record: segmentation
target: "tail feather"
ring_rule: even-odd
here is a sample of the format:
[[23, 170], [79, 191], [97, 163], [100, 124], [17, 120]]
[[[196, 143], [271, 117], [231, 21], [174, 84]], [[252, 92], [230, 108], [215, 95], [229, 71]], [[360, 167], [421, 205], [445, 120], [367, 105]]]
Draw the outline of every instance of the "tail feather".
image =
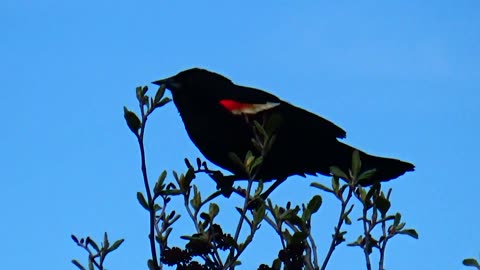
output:
[[[360, 183], [363, 186], [368, 186], [378, 182], [388, 181], [396, 178], [408, 171], [414, 171], [414, 166], [413, 164], [396, 159], [373, 156], [358, 150], [360, 154], [361, 165], [361, 171], [364, 171], [372, 169], [376, 169], [375, 174], [369, 179], [365, 180]], [[344, 171], [348, 171], [352, 167], [351, 158], [354, 150], [356, 149], [348, 145], [341, 143], [339, 151], [337, 153], [337, 162], [339, 167]]]

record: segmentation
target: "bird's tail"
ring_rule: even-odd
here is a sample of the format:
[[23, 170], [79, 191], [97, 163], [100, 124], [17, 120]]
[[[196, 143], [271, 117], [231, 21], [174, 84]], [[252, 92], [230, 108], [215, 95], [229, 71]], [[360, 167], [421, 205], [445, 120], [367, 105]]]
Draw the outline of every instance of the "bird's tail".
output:
[[[396, 159], [373, 156], [358, 150], [360, 155], [361, 165], [361, 171], [366, 171], [372, 169], [376, 169], [376, 171], [370, 179], [365, 180], [360, 183], [363, 186], [368, 186], [378, 182], [388, 181], [396, 178], [408, 171], [414, 171], [414, 166], [413, 164]], [[345, 172], [352, 168], [352, 158], [353, 151], [357, 149], [345, 144], [341, 143], [336, 154], [337, 158], [336, 160], [338, 164], [337, 166]]]

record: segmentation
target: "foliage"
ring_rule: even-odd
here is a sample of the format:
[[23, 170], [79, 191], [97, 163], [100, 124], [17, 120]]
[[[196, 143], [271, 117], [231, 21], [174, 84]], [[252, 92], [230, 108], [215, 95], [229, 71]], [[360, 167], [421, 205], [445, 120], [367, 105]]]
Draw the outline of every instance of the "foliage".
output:
[[[327, 186], [317, 182], [310, 184], [320, 192], [303, 204], [294, 206], [289, 202], [282, 206], [276, 204], [266, 197], [281, 181], [265, 192], [263, 182], [256, 180], [256, 175], [262, 165], [263, 159], [275, 139], [275, 135], [270, 133], [273, 120], [267, 119], [262, 123], [255, 121], [251, 123], [255, 136], [251, 139], [260, 154], [256, 156], [250, 152], [243, 158], [231, 153], [231, 159], [242, 167], [248, 177], [246, 188], [234, 187], [234, 176], [225, 176], [219, 171], [209, 169], [207, 163], [198, 158], [193, 166], [189, 160], [185, 158], [186, 172], [179, 174], [174, 171], [172, 180], [168, 181], [166, 170], [161, 173], [152, 188], [147, 172], [144, 143], [144, 135], [148, 118], [154, 111], [168, 103], [170, 99], [164, 96], [166, 86], [161, 86], [153, 98], [147, 95], [148, 87], [137, 87], [136, 94], [139, 104], [140, 116], [124, 107], [124, 115], [127, 125], [136, 137], [140, 149], [141, 167], [145, 191], [137, 193], [138, 202], [147, 211], [149, 219], [149, 244], [151, 256], [147, 263], [149, 269], [156, 270], [163, 269], [165, 265], [174, 266], [178, 269], [232, 269], [241, 264], [242, 255], [254, 240], [260, 226], [267, 225], [279, 236], [279, 255], [269, 264], [261, 264], [257, 269], [326, 269], [335, 249], [347, 241], [345, 225], [359, 224], [364, 232], [346, 246], [359, 247], [364, 255], [366, 269], [372, 269], [371, 253], [379, 252], [378, 269], [385, 269], [385, 251], [390, 240], [399, 235], [407, 235], [417, 239], [419, 234], [413, 229], [407, 228], [400, 213], [390, 213], [391, 204], [390, 199], [391, 189], [384, 193], [379, 183], [367, 188], [358, 185], [361, 181], [369, 178], [375, 170], [363, 171], [358, 152], [354, 152], [352, 158], [352, 167], [347, 173], [336, 167], [331, 168], [332, 177], [331, 184]], [[340, 208], [327, 253], [323, 256], [319, 254], [312, 231], [315, 227], [311, 219], [322, 206], [322, 196], [332, 196], [338, 201]], [[118, 240], [110, 247], [106, 234], [101, 248], [90, 238], [80, 240], [72, 235], [75, 243], [87, 251], [89, 269], [103, 269], [103, 262], [107, 254], [120, 246], [123, 240]], [[243, 197], [243, 203], [235, 208], [238, 213], [238, 221], [234, 231], [226, 232], [216, 219], [222, 208], [214, 201], [220, 196], [229, 197], [233, 195]], [[168, 243], [177, 221], [182, 217], [168, 205], [173, 200], [181, 200], [188, 216], [193, 223], [192, 234], [180, 237], [186, 241], [185, 247], [172, 246]], [[195, 178], [201, 174], [207, 174], [216, 184], [218, 190], [205, 196], [195, 183]], [[355, 200], [361, 207], [361, 216], [355, 219], [351, 218]], [[87, 269], [74, 259], [74, 264], [81, 269]], [[254, 190], [254, 182], [259, 182]], [[227, 212], [234, 209], [222, 209]]]

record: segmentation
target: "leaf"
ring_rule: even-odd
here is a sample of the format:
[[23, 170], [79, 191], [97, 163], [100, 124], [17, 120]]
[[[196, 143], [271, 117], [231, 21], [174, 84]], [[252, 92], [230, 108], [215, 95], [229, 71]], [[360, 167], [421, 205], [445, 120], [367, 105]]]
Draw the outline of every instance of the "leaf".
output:
[[339, 168], [335, 166], [331, 166], [330, 169], [331, 174], [334, 176], [336, 176], [343, 179], [349, 179], [345, 173]]
[[191, 204], [191, 205], [195, 211], [199, 211], [200, 209], [201, 201], [202, 201], [200, 192], [199, 192], [197, 187], [194, 184], [194, 195], [190, 202]]
[[398, 232], [399, 234], [403, 234], [408, 235], [416, 239], [420, 238], [419, 237], [419, 236], [415, 229], [405, 229], [403, 230]]
[[[137, 86], [139, 87], [136, 87], [136, 96], [138, 101], [141, 102], [143, 101], [143, 98], [146, 92], [144, 92], [142, 87], [141, 86]], [[147, 89], [148, 91], [148, 88]]]
[[78, 238], [74, 235], [72, 233], [71, 237], [74, 242], [75, 242], [78, 246], [79, 242]]
[[312, 197], [312, 198], [307, 205], [307, 209], [313, 214], [313, 213], [317, 212], [322, 204], [322, 197], [320, 195], [316, 195]]
[[86, 242], [86, 246], [90, 245], [98, 252], [100, 252], [100, 250], [96, 242], [89, 237], [87, 237]]
[[154, 194], [157, 196], [162, 192], [165, 186], [164, 183], [165, 178], [166, 180], [167, 173], [165, 169], [159, 176], [157, 181], [154, 187]]
[[480, 269], [480, 265], [476, 259], [472, 258], [468, 258], [463, 260], [463, 265], [468, 266], [478, 267], [476, 268], [479, 269]]
[[361, 168], [361, 164], [360, 155], [358, 150], [354, 150], [352, 154], [352, 174], [353, 178], [357, 178], [357, 177], [359, 173]]
[[255, 120], [254, 123], [256, 133], [260, 135], [264, 138], [268, 138], [268, 134], [267, 133], [263, 127], [263, 126], [259, 124], [259, 122]]
[[137, 192], [137, 199], [142, 207], [148, 211], [149, 211], [149, 206], [144, 196], [141, 192]]
[[72, 263], [80, 269], [82, 270], [86, 270], [86, 268], [80, 264], [77, 260], [76, 261], [75, 259], [71, 261]]
[[361, 173], [357, 180], [357, 182], [361, 182], [361, 181], [370, 179], [376, 172], [376, 169], [372, 169], [365, 171]]
[[129, 128], [134, 134], [138, 135], [138, 130], [140, 129], [141, 125], [140, 119], [138, 118], [136, 114], [131, 111], [129, 111], [125, 106], [124, 108], [124, 117]]
[[317, 182], [314, 182], [310, 184], [310, 186], [320, 189], [327, 192], [335, 194], [334, 193], [334, 191], [330, 188], [329, 188], [326, 186]]
[[382, 217], [384, 217], [387, 213], [391, 206], [391, 205], [390, 201], [383, 196], [379, 196], [374, 202], [376, 207], [380, 212]]
[[229, 157], [234, 163], [242, 168], [244, 168], [244, 164], [238, 156], [233, 152], [229, 152], [228, 155]]
[[203, 211], [200, 215], [200, 219], [201, 217], [204, 221], [205, 220], [206, 223], [210, 223], [212, 219], [212, 217], [208, 214], [204, 212]]
[[393, 226], [396, 227], [399, 225], [401, 219], [401, 215], [400, 213], [396, 213], [395, 216]]
[[156, 108], [157, 108], [161, 107], [165, 105], [171, 101], [171, 99], [167, 97], [163, 98], [160, 102], [156, 103], [155, 109]]
[[295, 232], [292, 237], [291, 241], [295, 243], [299, 243], [305, 240], [309, 235], [307, 232], [303, 232], [300, 231], [296, 232]]
[[162, 84], [157, 91], [154, 98], [154, 104], [156, 105], [164, 95], [165, 93], [166, 88], [166, 84]]
[[124, 241], [124, 239], [120, 239], [120, 240], [115, 241], [112, 246], [108, 248], [108, 252], [111, 252], [117, 249]]
[[104, 240], [102, 249], [108, 248], [109, 246], [109, 244], [107, 232], [105, 232], [104, 235]]
[[250, 169], [250, 173], [254, 173], [253, 172], [257, 167], [263, 163], [263, 157], [261, 156], [256, 158], [255, 158], [253, 162], [253, 164], [251, 164]]
[[219, 211], [219, 207], [218, 205], [214, 203], [210, 203], [209, 208], [209, 214], [212, 220], [218, 215]]
[[184, 186], [186, 190], [189, 187], [192, 181], [195, 177], [195, 173], [193, 168], [189, 168], [186, 173], [185, 176], [184, 180], [185, 186]]
[[266, 210], [265, 203], [263, 200], [262, 203], [257, 208], [253, 210], [253, 221], [255, 224], [259, 224], [262, 221], [266, 214]]

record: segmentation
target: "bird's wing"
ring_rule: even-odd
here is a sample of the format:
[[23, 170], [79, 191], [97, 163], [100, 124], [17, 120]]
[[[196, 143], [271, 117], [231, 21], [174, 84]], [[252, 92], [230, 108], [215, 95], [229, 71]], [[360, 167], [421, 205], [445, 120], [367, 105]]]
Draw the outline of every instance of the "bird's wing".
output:
[[295, 125], [298, 124], [299, 128], [303, 130], [313, 132], [327, 137], [342, 138], [346, 138], [346, 133], [344, 130], [333, 123], [317, 115], [283, 101], [277, 97], [267, 92], [253, 88], [235, 85], [234, 89], [230, 93], [232, 94], [220, 100], [220, 104], [234, 114], [255, 114], [275, 108], [276, 108], [284, 114], [286, 115], [282, 116], [291, 119], [290, 123]]

